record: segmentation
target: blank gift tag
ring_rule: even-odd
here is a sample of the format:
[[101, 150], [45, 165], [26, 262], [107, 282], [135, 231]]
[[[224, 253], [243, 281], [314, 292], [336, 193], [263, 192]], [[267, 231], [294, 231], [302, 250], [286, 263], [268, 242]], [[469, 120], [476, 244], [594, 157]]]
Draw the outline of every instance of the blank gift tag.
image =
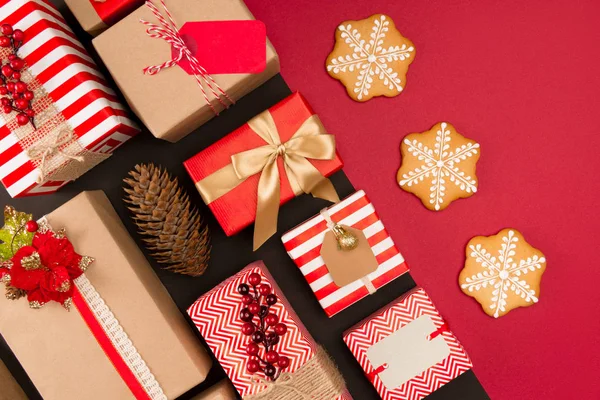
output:
[[429, 341], [428, 337], [437, 330], [436, 326], [429, 316], [423, 315], [416, 319], [372, 346], [367, 351], [367, 357], [374, 369], [387, 363], [387, 368], [377, 375], [389, 391], [397, 388], [421, 373], [447, 358], [450, 354], [450, 350], [442, 334]]
[[363, 278], [367, 280], [366, 284], [371, 284], [366, 276], [375, 271], [378, 267], [378, 263], [368, 242], [362, 230], [357, 229], [343, 225], [341, 225], [346, 231], [355, 235], [358, 239], [358, 245], [355, 249], [344, 251], [340, 249], [334, 233], [330, 230], [326, 232], [321, 249], [321, 255], [330, 274], [335, 284], [339, 287], [345, 286], [355, 281]]
[[[266, 27], [261, 21], [251, 20], [242, 20], [238, 21], [208, 21], [186, 22], [179, 31], [187, 46], [203, 68], [210, 74], [261, 73], [266, 67]], [[188, 74], [192, 74], [187, 57], [183, 57], [177, 64]], [[178, 52], [172, 47], [172, 57], [176, 57]]]

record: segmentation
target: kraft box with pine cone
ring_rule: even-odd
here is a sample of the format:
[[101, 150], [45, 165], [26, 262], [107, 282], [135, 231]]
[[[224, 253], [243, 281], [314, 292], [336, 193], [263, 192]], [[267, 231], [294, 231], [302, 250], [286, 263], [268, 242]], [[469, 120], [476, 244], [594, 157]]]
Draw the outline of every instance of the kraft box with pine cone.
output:
[[80, 399], [175, 399], [204, 380], [212, 364], [211, 359], [139, 249], [129, 235], [103, 191], [84, 192], [36, 222], [33, 217], [6, 207], [4, 229], [0, 230], [0, 279], [6, 286], [7, 296], [0, 296], [0, 331], [42, 397], [47, 400]]

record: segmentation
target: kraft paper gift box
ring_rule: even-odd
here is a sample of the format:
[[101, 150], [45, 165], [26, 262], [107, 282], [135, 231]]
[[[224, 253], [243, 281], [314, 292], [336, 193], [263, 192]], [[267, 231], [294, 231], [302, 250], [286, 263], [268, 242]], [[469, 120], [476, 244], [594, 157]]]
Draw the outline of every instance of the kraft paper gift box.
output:
[[[0, 179], [12, 197], [17, 197], [51, 193], [104, 160], [123, 143], [139, 132], [137, 125], [128, 118], [128, 114], [91, 58], [58, 11], [47, 1], [13, 0], [0, 2], [0, 24], [8, 24], [23, 32], [24, 39], [16, 55], [25, 62], [24, 68], [17, 72], [21, 75], [21, 80], [34, 95], [30, 106], [34, 113], [33, 123], [18, 125], [19, 112], [13, 111], [7, 114], [0, 112]], [[3, 64], [8, 64], [7, 57], [13, 52], [13, 48], [1, 47], [0, 54]]]
[[427, 294], [422, 288], [417, 288], [378, 311], [346, 332], [343, 339], [383, 400], [420, 400], [465, 372], [472, 368], [471, 360], [440, 314]]
[[27, 397], [21, 388], [18, 384], [13, 377], [10, 372], [0, 359], [0, 400], [27, 400]]
[[[148, 26], [139, 21], [143, 20], [159, 25], [159, 19], [145, 4], [93, 40], [94, 46], [134, 111], [154, 136], [172, 142], [176, 142], [212, 118], [230, 103], [221, 93], [217, 86], [234, 101], [249, 93], [279, 72], [279, 60], [275, 50], [267, 39], [265, 43], [266, 58], [261, 56], [261, 61], [248, 69], [256, 73], [230, 73], [236, 68], [211, 70], [207, 64], [207, 76], [197, 76], [202, 84], [202, 90], [195, 76], [186, 72], [178, 64], [152, 75], [144, 73], [145, 68], [162, 64], [173, 57], [170, 43], [160, 38], [151, 38], [146, 31]], [[185, 25], [189, 35], [191, 22], [223, 21], [253, 21], [254, 17], [241, 0], [164, 0], [165, 4], [179, 30]], [[210, 31], [187, 46], [198, 50], [199, 46], [211, 46], [208, 56], [219, 51], [219, 57], [234, 56], [241, 53], [245, 45], [227, 42], [225, 49], [218, 47], [222, 39], [212, 36]], [[154, 0], [157, 9], [166, 20], [168, 16], [158, 0]], [[206, 62], [201, 56], [198, 61], [200, 65]], [[245, 40], [242, 33], [238, 40]], [[205, 100], [204, 91], [210, 103]]]
[[65, 2], [84, 30], [94, 36], [100, 33], [117, 22], [140, 6], [144, 4], [144, 0], [65, 0]]
[[[308, 169], [308, 177], [312, 180], [313, 196], [333, 201], [340, 201], [327, 177], [342, 169], [343, 162], [335, 150], [335, 139], [327, 131], [304, 97], [298, 93], [294, 93], [271, 108], [259, 114], [242, 126], [188, 160], [184, 164], [204, 200], [227, 235], [233, 235], [255, 222], [255, 249], [276, 231], [276, 221], [271, 220], [267, 227], [258, 224], [259, 199], [272, 199], [273, 207], [284, 204], [304, 192], [298, 182], [302, 180], [302, 174]], [[253, 171], [245, 177], [236, 176], [247, 159], [249, 164], [257, 160], [265, 165], [252, 166]], [[263, 186], [268, 181], [267, 174], [276, 181]], [[308, 142], [308, 149], [303, 149], [303, 139]], [[276, 188], [270, 194], [265, 186]], [[275, 163], [276, 171], [268, 169]]]
[[39, 309], [31, 309], [26, 298], [8, 300], [4, 295], [0, 296], [0, 332], [40, 393], [45, 400], [86, 399], [128, 399], [132, 398], [175, 399], [204, 380], [211, 366], [211, 360], [141, 252], [127, 232], [106, 196], [101, 191], [84, 192], [46, 216], [44, 222], [40, 219], [40, 226], [49, 225], [56, 233], [62, 227], [77, 253], [95, 258], [85, 273], [74, 280], [73, 306], [68, 312], [58, 302], [49, 302]]
[[[237, 274], [223, 282], [199, 298], [188, 310], [189, 315], [242, 398], [248, 400], [295, 400], [301, 398], [312, 398], [322, 400], [351, 400], [340, 373], [322, 348], [315, 343], [283, 295], [261, 260], [249, 265]], [[242, 295], [237, 291], [241, 283], [248, 283], [251, 274], [258, 274], [261, 278], [261, 283], [269, 286], [278, 299], [277, 303], [270, 308], [269, 312], [277, 315], [279, 322], [287, 325], [287, 331], [272, 348], [282, 356], [289, 357], [289, 366], [283, 369], [279, 379], [283, 380], [283, 386], [292, 385], [295, 389], [290, 390], [278, 386], [274, 387], [272, 381], [268, 381], [262, 372], [251, 373], [246, 369], [250, 357], [246, 352], [246, 347], [252, 339], [242, 333], [243, 322], [240, 317], [240, 312], [247, 306], [242, 303]]]
[[230, 382], [224, 379], [212, 387], [198, 395], [192, 398], [192, 400], [236, 400], [237, 396], [235, 388], [232, 386]]
[[[360, 190], [340, 202], [330, 207], [283, 235], [282, 240], [287, 252], [300, 269], [327, 315], [330, 317], [347, 308], [408, 271], [408, 266], [379, 217], [374, 207], [364, 191]], [[338, 251], [334, 233], [328, 224], [327, 217], [335, 224], [355, 230], [354, 234], [362, 236], [358, 240], [358, 248], [350, 251]], [[335, 247], [330, 254], [323, 254], [325, 240]], [[326, 261], [327, 256], [335, 258]], [[338, 264], [340, 268], [333, 270]], [[336, 257], [349, 257], [339, 259]]]

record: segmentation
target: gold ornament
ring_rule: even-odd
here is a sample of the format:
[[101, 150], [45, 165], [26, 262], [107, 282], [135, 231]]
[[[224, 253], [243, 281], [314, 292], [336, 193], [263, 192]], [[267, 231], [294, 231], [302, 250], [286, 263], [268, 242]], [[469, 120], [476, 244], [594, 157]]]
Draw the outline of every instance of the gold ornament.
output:
[[359, 242], [358, 238], [352, 233], [348, 231], [341, 226], [336, 224], [332, 229], [338, 244], [338, 249], [345, 251], [349, 251], [353, 250], [358, 247]]

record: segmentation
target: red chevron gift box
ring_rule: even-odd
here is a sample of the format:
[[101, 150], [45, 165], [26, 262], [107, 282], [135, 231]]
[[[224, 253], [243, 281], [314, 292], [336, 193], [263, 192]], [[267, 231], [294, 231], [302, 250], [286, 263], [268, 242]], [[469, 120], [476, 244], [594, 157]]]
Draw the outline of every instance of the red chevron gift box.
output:
[[114, 24], [139, 7], [144, 4], [144, 0], [65, 0], [65, 2], [84, 30], [94, 36], [95, 36]]
[[418, 288], [362, 321], [344, 334], [344, 340], [383, 400], [418, 400], [424, 398], [471, 368], [472, 364], [466, 352], [441, 316], [429, 297], [422, 288]]
[[[282, 240], [287, 252], [299, 267], [326, 313], [330, 317], [350, 306], [408, 271], [408, 266], [384, 226], [365, 192], [361, 190], [329, 208], [283, 235]], [[352, 231], [357, 235], [358, 245], [356, 250], [342, 251], [335, 248], [328, 254], [324, 254], [324, 242], [334, 243], [340, 229]], [[350, 256], [351, 260], [343, 259]], [[328, 256], [332, 259], [325, 261]]]
[[[6, 292], [0, 296], [0, 332], [44, 400], [84, 399], [89, 400], [128, 399], [151, 400], [175, 399], [205, 380], [212, 363], [208, 354], [125, 228], [104, 193], [97, 191], [82, 193], [36, 222], [29, 215], [6, 206], [4, 214], [4, 225], [0, 232], [0, 283]], [[0, 387], [0, 398], [4, 399], [4, 387]]]
[[325, 400], [338, 399], [351, 399], [345, 388], [342, 377], [323, 349], [314, 342], [271, 277], [262, 261], [251, 264], [201, 297], [188, 309], [188, 313], [241, 396], [246, 400], [295, 400], [300, 398]]
[[0, 57], [2, 64], [0, 74], [0, 179], [12, 197], [51, 193], [78, 177], [108, 157], [112, 151], [139, 132], [138, 126], [127, 117], [126, 112], [93, 61], [59, 13], [47, 0], [0, 0]]
[[305, 193], [334, 202], [339, 200], [335, 189], [327, 177], [341, 169], [343, 164], [335, 149], [335, 137], [326, 132], [325, 128], [302, 95], [295, 93], [269, 109], [257, 115], [245, 124], [184, 163], [199, 192], [228, 236], [235, 234], [255, 221], [254, 245], [256, 249], [277, 231], [278, 207], [296, 196]]

